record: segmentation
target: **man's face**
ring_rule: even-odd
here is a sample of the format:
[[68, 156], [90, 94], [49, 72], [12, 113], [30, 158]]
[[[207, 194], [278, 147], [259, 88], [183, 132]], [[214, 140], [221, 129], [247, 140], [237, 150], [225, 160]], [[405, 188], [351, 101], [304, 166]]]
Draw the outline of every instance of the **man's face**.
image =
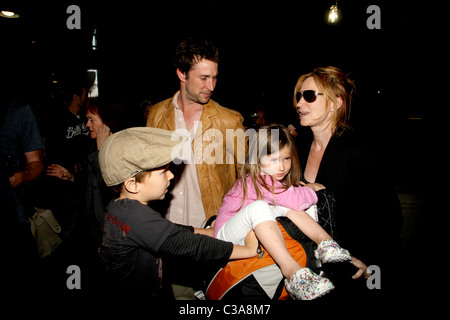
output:
[[186, 93], [186, 98], [196, 103], [205, 104], [209, 102], [212, 93], [216, 85], [218, 72], [218, 63], [209, 60], [203, 59], [193, 66], [187, 75], [182, 73], [183, 77], [179, 77], [182, 83], [182, 90], [183, 86]]
[[82, 88], [82, 95], [80, 97], [79, 104], [80, 102], [80, 107], [84, 107], [86, 103], [88, 94], [88, 90], [86, 88]]

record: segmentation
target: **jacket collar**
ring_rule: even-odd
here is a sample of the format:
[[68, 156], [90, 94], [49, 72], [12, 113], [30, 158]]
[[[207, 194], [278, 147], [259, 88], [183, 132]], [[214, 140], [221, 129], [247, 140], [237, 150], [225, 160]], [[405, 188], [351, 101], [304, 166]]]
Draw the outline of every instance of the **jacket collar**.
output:
[[[211, 98], [208, 103], [203, 106], [203, 111], [200, 120], [202, 125], [202, 129], [201, 134], [198, 130], [194, 138], [198, 138], [199, 135], [203, 135], [203, 133], [211, 127], [213, 123], [213, 117], [217, 115], [216, 103]], [[170, 131], [175, 131], [175, 120], [174, 103], [174, 99], [178, 96], [179, 90], [171, 99], [167, 105], [163, 115], [166, 124]]]

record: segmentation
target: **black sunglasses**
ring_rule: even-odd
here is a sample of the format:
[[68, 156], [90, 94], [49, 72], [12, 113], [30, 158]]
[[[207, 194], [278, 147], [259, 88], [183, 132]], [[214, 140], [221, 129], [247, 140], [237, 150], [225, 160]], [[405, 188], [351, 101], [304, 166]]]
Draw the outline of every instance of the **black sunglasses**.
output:
[[318, 95], [323, 95], [323, 93], [316, 92], [313, 90], [304, 90], [306, 91], [296, 93], [296, 99], [297, 103], [301, 100], [302, 96], [304, 98], [306, 102], [311, 103], [315, 101]]

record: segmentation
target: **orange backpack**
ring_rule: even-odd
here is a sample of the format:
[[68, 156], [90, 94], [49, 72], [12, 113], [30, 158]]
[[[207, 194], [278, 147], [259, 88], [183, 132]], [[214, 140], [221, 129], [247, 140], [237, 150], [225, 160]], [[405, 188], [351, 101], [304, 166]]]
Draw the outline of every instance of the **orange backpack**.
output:
[[[223, 268], [218, 271], [207, 288], [206, 295], [207, 299], [211, 300], [253, 298], [250, 296], [268, 299], [286, 300], [289, 296], [284, 286], [284, 278], [275, 262], [266, 251], [261, 257], [256, 257], [247, 259], [231, 261]], [[284, 237], [288, 250], [294, 259], [302, 266], [307, 266], [311, 264], [310, 258], [316, 259], [310, 253], [310, 246], [306, 244], [306, 250], [296, 235], [291, 232], [289, 234], [285, 228], [291, 230], [293, 224], [288, 218], [278, 218], [278, 224]], [[303, 235], [302, 243], [312, 242]], [[262, 284], [258, 280], [260, 279], [268, 280]], [[261, 276], [256, 274], [261, 272]], [[301, 230], [297, 229], [301, 234]]]

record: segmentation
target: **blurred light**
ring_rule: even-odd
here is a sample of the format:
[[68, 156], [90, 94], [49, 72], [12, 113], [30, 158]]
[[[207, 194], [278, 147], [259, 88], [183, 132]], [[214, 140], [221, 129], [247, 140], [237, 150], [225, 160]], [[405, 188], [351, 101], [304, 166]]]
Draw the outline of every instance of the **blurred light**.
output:
[[93, 51], [97, 50], [97, 40], [96, 36], [97, 34], [97, 30], [98, 29], [94, 28], [92, 40], [92, 50], [95, 50]]
[[332, 5], [330, 8], [330, 9], [328, 17], [328, 21], [331, 23], [335, 23], [339, 19], [338, 10], [337, 2], [336, 1], [336, 5]]
[[87, 71], [89, 76], [95, 77], [92, 85], [88, 93], [88, 97], [91, 98], [95, 98], [99, 96], [98, 85], [98, 70], [96, 69], [88, 69]]
[[12, 11], [5, 10], [1, 10], [3, 11], [0, 11], [0, 17], [9, 18], [19, 18], [20, 16], [20, 15]]

